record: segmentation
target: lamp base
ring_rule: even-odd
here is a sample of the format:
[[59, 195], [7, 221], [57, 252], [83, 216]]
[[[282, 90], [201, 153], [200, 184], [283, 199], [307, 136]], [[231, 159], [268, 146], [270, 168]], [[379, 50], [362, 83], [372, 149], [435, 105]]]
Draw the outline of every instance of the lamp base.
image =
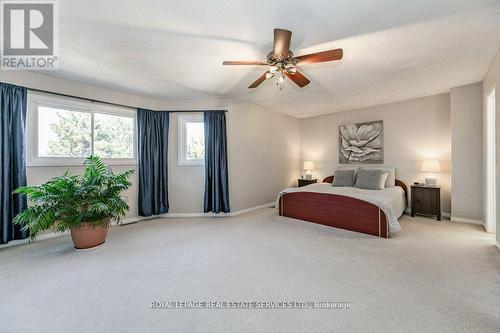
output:
[[312, 180], [312, 174], [307, 174], [305, 175], [306, 179], [307, 180]]
[[436, 178], [432, 177], [427, 177], [426, 176], [425, 181], [426, 186], [430, 187], [434, 187], [437, 186], [437, 182]]

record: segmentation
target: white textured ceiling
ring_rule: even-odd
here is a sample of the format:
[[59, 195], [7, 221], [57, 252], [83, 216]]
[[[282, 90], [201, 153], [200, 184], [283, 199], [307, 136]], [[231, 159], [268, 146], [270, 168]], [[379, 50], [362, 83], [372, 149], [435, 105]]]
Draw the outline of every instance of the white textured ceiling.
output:
[[[227, 1], [221, 0], [176, 1], [130, 0], [102, 1], [60, 0], [60, 71], [43, 73], [165, 100], [217, 98], [251, 102], [281, 112], [300, 117], [345, 110], [445, 92], [452, 87], [482, 80], [490, 63], [500, 44], [500, 1], [472, 0], [371, 0], [359, 1], [347, 0]], [[272, 47], [273, 30], [277, 27], [293, 30], [291, 50], [297, 55], [337, 48], [344, 48], [344, 58], [341, 62], [305, 65], [300, 69], [312, 82], [301, 90], [288, 80], [283, 91], [279, 91], [269, 80], [253, 91], [246, 87], [265, 71], [265, 67], [222, 67], [222, 60], [263, 60]]]

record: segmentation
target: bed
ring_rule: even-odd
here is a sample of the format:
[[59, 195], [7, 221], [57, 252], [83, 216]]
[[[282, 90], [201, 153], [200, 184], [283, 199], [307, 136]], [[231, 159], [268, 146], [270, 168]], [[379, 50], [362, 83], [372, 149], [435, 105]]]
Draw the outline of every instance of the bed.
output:
[[289, 188], [282, 191], [279, 196], [277, 202], [279, 210], [279, 215], [348, 230], [376, 236], [386, 238], [392, 233], [398, 232], [401, 228], [397, 220], [404, 213], [407, 203], [408, 190], [404, 182], [396, 179], [395, 186], [377, 191], [352, 188], [331, 187], [334, 176], [329, 176], [319, 184], [314, 184], [298, 188]]

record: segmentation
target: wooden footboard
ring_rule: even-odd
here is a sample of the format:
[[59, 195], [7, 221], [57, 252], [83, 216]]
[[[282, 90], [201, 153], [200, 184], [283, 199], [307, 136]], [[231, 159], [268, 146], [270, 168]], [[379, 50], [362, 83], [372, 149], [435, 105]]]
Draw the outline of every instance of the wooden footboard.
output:
[[379, 237], [388, 238], [388, 223], [384, 212], [377, 206], [368, 202], [353, 198], [339, 195], [310, 192], [291, 192], [283, 195], [280, 199], [279, 214], [283, 216], [307, 221], [334, 227], [377, 236]]

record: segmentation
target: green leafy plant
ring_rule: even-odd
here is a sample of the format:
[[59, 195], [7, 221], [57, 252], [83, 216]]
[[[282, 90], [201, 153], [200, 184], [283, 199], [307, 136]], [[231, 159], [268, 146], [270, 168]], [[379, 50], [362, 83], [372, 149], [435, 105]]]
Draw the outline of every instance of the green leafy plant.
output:
[[130, 170], [119, 174], [114, 174], [112, 170], [96, 156], [90, 156], [86, 160], [84, 165], [85, 169], [82, 175], [74, 176], [70, 175], [68, 171], [63, 175], [55, 178], [39, 186], [24, 186], [16, 189], [15, 193], [26, 196], [30, 203], [29, 207], [16, 216], [13, 223], [23, 226], [23, 230], [29, 230], [31, 239], [35, 238], [39, 233], [45, 230], [51, 230], [57, 232], [76, 229], [87, 223], [95, 227], [106, 227], [113, 221], [119, 222], [129, 208], [126, 202], [120, 197], [120, 193], [131, 186], [129, 179], [134, 171]]

